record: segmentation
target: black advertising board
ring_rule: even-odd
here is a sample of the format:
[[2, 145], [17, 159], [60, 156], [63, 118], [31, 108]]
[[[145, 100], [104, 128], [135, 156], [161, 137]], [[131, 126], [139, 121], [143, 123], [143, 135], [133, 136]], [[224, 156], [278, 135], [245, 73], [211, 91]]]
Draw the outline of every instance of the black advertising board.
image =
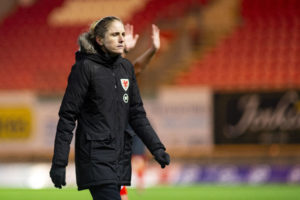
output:
[[216, 144], [270, 144], [274, 143], [279, 144], [300, 144], [300, 92], [291, 90], [293, 91], [273, 92], [260, 92], [238, 93], [216, 93], [214, 96], [214, 140]]

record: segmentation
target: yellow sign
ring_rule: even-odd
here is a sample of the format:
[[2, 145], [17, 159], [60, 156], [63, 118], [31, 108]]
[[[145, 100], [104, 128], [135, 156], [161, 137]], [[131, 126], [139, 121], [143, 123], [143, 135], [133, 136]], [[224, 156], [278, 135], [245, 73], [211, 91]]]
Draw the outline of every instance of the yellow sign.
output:
[[32, 130], [32, 116], [31, 109], [27, 107], [0, 107], [0, 140], [3, 139], [26, 139], [30, 137]]

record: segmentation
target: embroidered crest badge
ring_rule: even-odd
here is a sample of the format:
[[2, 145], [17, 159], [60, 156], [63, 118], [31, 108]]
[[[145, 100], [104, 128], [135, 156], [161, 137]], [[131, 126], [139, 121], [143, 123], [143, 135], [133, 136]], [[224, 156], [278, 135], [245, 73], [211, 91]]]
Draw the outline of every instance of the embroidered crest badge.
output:
[[129, 87], [129, 80], [127, 79], [119, 79], [121, 80], [121, 84], [124, 90], [127, 91]]

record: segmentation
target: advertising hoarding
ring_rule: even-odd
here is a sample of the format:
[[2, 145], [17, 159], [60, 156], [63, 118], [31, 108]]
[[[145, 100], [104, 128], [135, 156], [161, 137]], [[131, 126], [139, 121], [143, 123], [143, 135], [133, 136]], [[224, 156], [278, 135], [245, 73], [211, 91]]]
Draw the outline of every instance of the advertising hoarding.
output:
[[214, 138], [216, 144], [271, 144], [275, 143], [280, 144], [296, 144], [300, 143], [300, 100], [298, 91], [291, 90], [289, 91], [267, 92], [228, 93], [218, 93], [214, 95]]

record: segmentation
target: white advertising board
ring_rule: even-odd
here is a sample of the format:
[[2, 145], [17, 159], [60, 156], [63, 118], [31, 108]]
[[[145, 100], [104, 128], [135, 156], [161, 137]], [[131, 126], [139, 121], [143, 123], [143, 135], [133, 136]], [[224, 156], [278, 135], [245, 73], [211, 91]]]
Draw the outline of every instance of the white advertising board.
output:
[[[149, 119], [154, 128], [165, 145], [169, 147], [197, 147], [203, 145], [210, 145], [213, 143], [212, 134], [212, 95], [210, 90], [205, 88], [162, 88], [154, 99], [144, 98], [144, 105]], [[33, 94], [28, 92], [19, 92], [17, 93], [1, 93], [0, 104], [0, 153], [4, 154], [15, 153], [44, 153], [52, 155], [56, 130], [58, 119], [58, 113], [61, 101], [61, 97], [53, 99], [39, 98]]]
[[196, 87], [194, 88], [189, 87], [185, 88], [171, 87], [163, 88], [159, 91], [157, 98], [152, 100], [144, 100], [146, 111], [151, 123], [161, 139], [166, 146], [180, 146], [187, 147], [203, 145], [210, 145], [213, 143], [212, 132], [212, 111], [213, 113], [212, 104], [212, 93], [209, 89]]

